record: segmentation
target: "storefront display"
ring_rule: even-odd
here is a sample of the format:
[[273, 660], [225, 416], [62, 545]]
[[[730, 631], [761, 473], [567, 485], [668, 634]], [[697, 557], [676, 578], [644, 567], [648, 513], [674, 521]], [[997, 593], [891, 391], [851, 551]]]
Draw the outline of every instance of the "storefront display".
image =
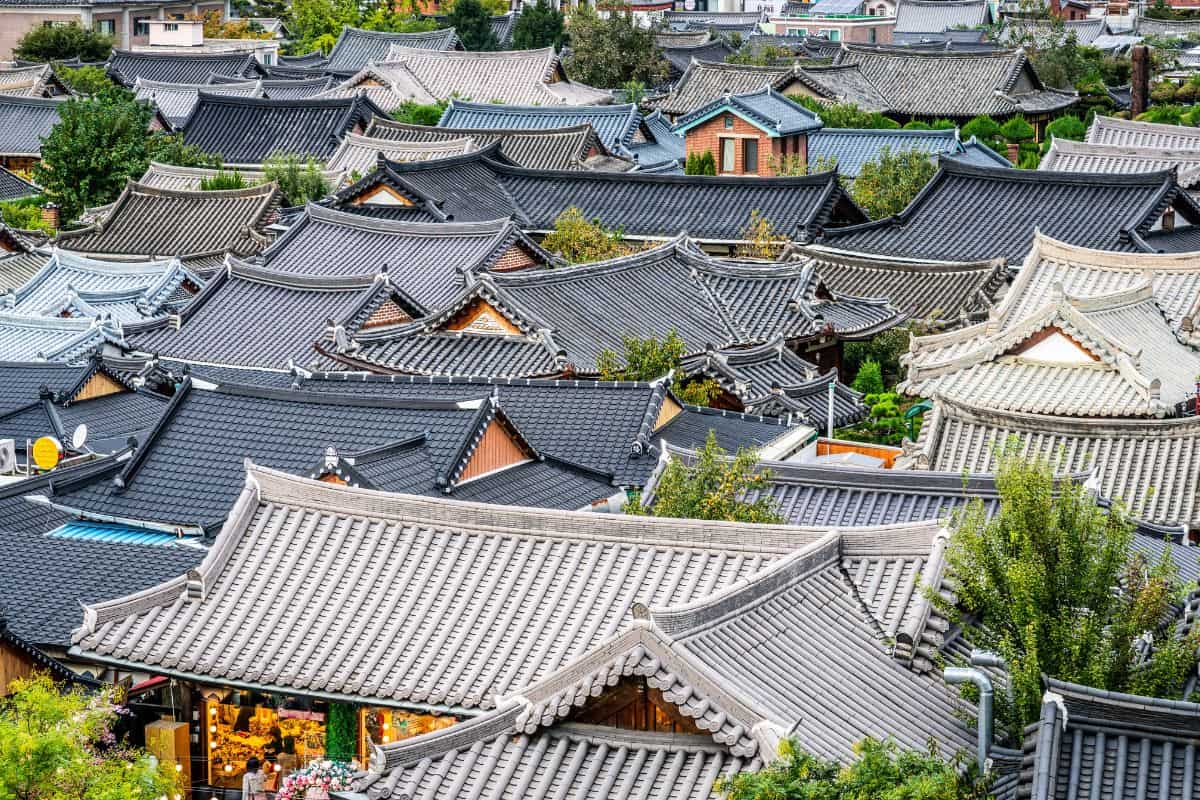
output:
[[262, 762], [269, 777], [269, 791], [279, 786], [280, 780], [290, 772], [325, 756], [325, 710], [316, 708], [306, 709], [279, 708], [263, 705], [205, 702], [205, 718], [208, 724], [208, 780], [211, 785], [226, 788], [239, 788], [247, 759], [255, 756]]
[[392, 708], [365, 708], [361, 714], [361, 725], [359, 737], [359, 760], [365, 765], [369, 759], [368, 743], [385, 744], [453, 726], [458, 721], [455, 717], [448, 715], [415, 714]]

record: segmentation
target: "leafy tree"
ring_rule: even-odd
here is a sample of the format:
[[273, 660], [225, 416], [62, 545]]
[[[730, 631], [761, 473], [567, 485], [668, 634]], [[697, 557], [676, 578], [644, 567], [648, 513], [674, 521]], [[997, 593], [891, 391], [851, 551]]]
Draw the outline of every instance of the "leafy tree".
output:
[[575, 264], [594, 262], [627, 254], [634, 249], [624, 242], [621, 229], [609, 230], [597, 220], [588, 220], [579, 208], [573, 206], [564, 211], [555, 219], [554, 230], [545, 236], [541, 244], [549, 252], [556, 253], [570, 263]]
[[227, 172], [220, 171], [210, 177], [202, 178], [199, 186], [200, 190], [205, 191], [228, 190], [246, 188], [247, 185], [242, 172], [234, 171]]
[[900, 380], [901, 374], [900, 357], [908, 351], [914, 325], [893, 327], [878, 334], [867, 341], [847, 342], [843, 345], [843, 368], [847, 375], [857, 375], [867, 361], [873, 360], [879, 363], [885, 388], [894, 385]]
[[182, 135], [177, 133], [171, 134], [156, 132], [149, 135], [147, 142], [147, 151], [148, 161], [152, 161], [179, 166], [218, 168], [222, 167], [222, 159], [218, 156], [207, 153], [196, 146], [187, 144], [183, 140]]
[[310, 157], [305, 160], [293, 154], [273, 153], [264, 164], [264, 173], [268, 181], [275, 181], [279, 186], [280, 191], [291, 205], [296, 206], [323, 198], [329, 192], [330, 188], [321, 172], [320, 163], [314, 158]]
[[1023, 143], [1033, 140], [1035, 133], [1034, 128], [1023, 117], [1018, 115], [1009, 119], [1000, 126], [1000, 135], [1010, 143]]
[[40, 62], [63, 61], [78, 58], [84, 61], [96, 62], [106, 60], [110, 54], [113, 46], [112, 38], [81, 26], [78, 22], [71, 22], [65, 25], [38, 26], [30, 29], [19, 41], [13, 52], [15, 58]]
[[423, 104], [412, 101], [405, 101], [401, 106], [391, 112], [392, 118], [397, 121], [412, 124], [431, 126], [436, 126], [440, 120], [448, 104], [443, 100], [432, 104]]
[[874, 220], [898, 213], [905, 208], [936, 173], [936, 165], [927, 153], [914, 149], [893, 150], [884, 146], [876, 158], [863, 164], [857, 178], [849, 190], [853, 198]]
[[774, 498], [762, 491], [771, 477], [769, 471], [757, 471], [757, 452], [742, 447], [731, 460], [726, 450], [718, 445], [714, 431], [709, 430], [704, 447], [698, 449], [695, 463], [689, 466], [677, 460], [669, 462], [659, 479], [651, 508], [642, 505], [640, 496], [635, 495], [623, 508], [627, 514], [661, 517], [776, 524], [784, 522]]
[[70, 68], [57, 65], [55, 71], [65, 84], [75, 92], [84, 95], [96, 94], [113, 85], [112, 81], [103, 67], [95, 66], [87, 66], [76, 68]]
[[932, 130], [931, 126], [927, 123], [919, 120], [913, 120], [904, 124], [902, 128], [909, 130]]
[[965, 139], [975, 137], [980, 141], [988, 141], [1000, 138], [1000, 125], [989, 116], [981, 115], [973, 118], [964, 125], [961, 130], [961, 136]]
[[742, 258], [765, 259], [772, 260], [777, 259], [789, 241], [788, 237], [776, 231], [772, 222], [764, 217], [759, 209], [753, 209], [747, 224], [740, 232], [738, 237], [744, 241], [737, 247], [737, 255]]
[[641, 27], [627, 7], [622, 11], [610, 11], [604, 19], [591, 6], [581, 5], [572, 12], [569, 21], [571, 49], [567, 64], [568, 71], [573, 79], [593, 86], [608, 88], [618, 87], [630, 81], [638, 81], [648, 86], [658, 86], [667, 78], [668, 67], [657, 46], [652, 29]]
[[23, 230], [39, 230], [49, 233], [54, 233], [54, 228], [42, 220], [41, 211], [41, 206], [44, 201], [39, 197], [32, 197], [0, 203], [0, 222], [10, 227]]
[[771, 66], [787, 57], [786, 51], [774, 45], [769, 45], [757, 48], [746, 47], [738, 49], [726, 56], [725, 63], [759, 66]]
[[688, 404], [706, 406], [722, 393], [719, 384], [713, 379], [689, 379], [681, 371], [681, 362], [685, 352], [685, 342], [673, 328], [662, 341], [652, 337], [645, 339], [623, 335], [623, 353], [619, 355], [609, 348], [603, 349], [598, 359], [598, 370], [602, 380], [648, 381], [655, 380], [674, 371], [672, 390], [679, 399]]
[[437, 29], [440, 25], [436, 19], [420, 16], [418, 11], [400, 11], [401, 3], [390, 5], [385, 2], [379, 2], [372, 7], [368, 7], [362, 15], [357, 27], [368, 30], [401, 33], [425, 32]]
[[885, 390], [881, 368], [878, 361], [868, 358], [860, 367], [852, 385], [854, 390], [865, 395], [872, 394], [882, 394]]
[[685, 160], [685, 174], [694, 175], [705, 175], [716, 176], [716, 166], [715, 159], [711, 151], [706, 151], [703, 153], [694, 152], [689, 154]]
[[832, 128], [900, 129], [900, 124], [878, 112], [867, 112], [850, 103], [823, 104], [814, 97], [801, 95], [793, 95], [788, 97], [819, 116], [825, 127]]
[[204, 38], [225, 39], [269, 39], [273, 36], [258, 24], [252, 25], [249, 20], [243, 19], [224, 20], [222, 10], [213, 10], [191, 18], [203, 20]]
[[[1009, 662], [1012, 695], [997, 693], [998, 717], [1016, 743], [1024, 727], [1039, 718], [1042, 692], [1041, 675], [1110, 690], [1177, 696], [1195, 662], [1196, 638], [1184, 644], [1168, 642], [1172, 632], [1161, 625], [1180, 589], [1169, 551], [1154, 565], [1130, 550], [1134, 529], [1123, 507], [1102, 510], [1083, 486], [1070, 481], [1055, 483], [1055, 463], [1045, 458], [1024, 456], [1015, 439], [998, 449], [996, 479], [1000, 497], [1000, 510], [990, 518], [978, 500], [954, 517], [947, 561], [958, 582], [958, 606], [930, 596], [952, 620], [962, 625], [975, 645], [997, 652]], [[1134, 645], [1143, 636], [1158, 644], [1143, 666]]]
[[68, 219], [74, 218], [86, 207], [104, 204], [116, 198], [129, 178], [139, 177], [148, 165], [147, 131], [153, 113], [150, 105], [136, 101], [131, 92], [114, 85], [90, 97], [69, 99], [60, 107], [60, 120], [42, 142], [41, 160], [34, 168], [34, 179]]
[[844, 768], [801, 750], [795, 740], [786, 740], [780, 744], [780, 758], [765, 768], [756, 772], [735, 773], [719, 781], [715, 789], [729, 800], [901, 800], [983, 800], [989, 796], [989, 779], [978, 775], [978, 769], [961, 754], [948, 761], [940, 757], [933, 742], [927, 752], [903, 749], [894, 741], [883, 741], [867, 738], [855, 745], [857, 760]]
[[29, 800], [152, 800], [181, 791], [174, 771], [168, 764], [157, 764], [146, 752], [119, 743], [113, 730], [121, 709], [116, 692], [111, 686], [92, 695], [58, 686], [46, 675], [39, 674], [27, 679], [19, 679], [9, 684], [9, 696], [0, 701], [0, 797]]
[[536, 5], [526, 6], [518, 18], [513, 29], [512, 47], [519, 50], [552, 47], [557, 51], [561, 50], [564, 36], [564, 16], [555, 6], [546, 0], [538, 0]]
[[302, 53], [317, 50], [328, 53], [344, 27], [356, 25], [359, 20], [359, 11], [355, 0], [293, 0], [287, 20], [288, 28], [294, 39], [292, 47], [293, 52]]
[[491, 25], [491, 15], [478, 0], [457, 0], [448, 16], [446, 24], [454, 28], [464, 48], [470, 51], [494, 51], [500, 49], [500, 45]]
[[1056, 138], [1079, 141], [1083, 141], [1086, 136], [1087, 127], [1079, 118], [1068, 115], [1054, 120], [1047, 125], [1045, 142], [1043, 144], [1043, 152], [1048, 151], [1051, 141]]

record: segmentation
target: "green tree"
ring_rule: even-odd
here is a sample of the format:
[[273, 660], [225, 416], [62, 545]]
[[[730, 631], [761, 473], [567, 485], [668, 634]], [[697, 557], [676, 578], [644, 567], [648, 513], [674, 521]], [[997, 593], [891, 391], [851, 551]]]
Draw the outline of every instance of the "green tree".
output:
[[674, 372], [672, 390], [681, 401], [692, 405], [707, 406], [722, 393], [720, 386], [714, 379], [702, 379], [690, 378], [682, 373], [681, 364], [685, 351], [685, 342], [675, 329], [671, 329], [663, 340], [652, 337], [644, 339], [626, 335], [622, 336], [623, 348], [621, 355], [606, 347], [600, 354], [597, 365], [602, 380], [651, 381]]
[[685, 174], [694, 175], [716, 175], [716, 168], [715, 159], [711, 151], [706, 151], [703, 153], [691, 152], [685, 160]]
[[1043, 144], [1043, 151], [1048, 150], [1052, 139], [1059, 138], [1067, 140], [1083, 141], [1086, 136], [1087, 127], [1079, 118], [1068, 115], [1054, 120], [1047, 125], [1046, 132], [1046, 138]]
[[55, 69], [56, 73], [70, 89], [79, 94], [88, 95], [96, 94], [113, 85], [112, 81], [103, 67], [95, 66], [87, 66], [76, 68], [70, 68], [59, 65]]
[[326, 196], [331, 189], [321, 172], [320, 163], [314, 158], [303, 159], [293, 154], [274, 153], [264, 163], [264, 173], [268, 181], [275, 181], [290, 205], [297, 206], [309, 201], [316, 201]]
[[564, 15], [552, 4], [546, 0], [538, 0], [535, 6], [526, 6], [518, 18], [513, 28], [512, 47], [518, 50], [554, 47], [557, 52], [562, 48], [564, 32]]
[[30, 800], [152, 800], [181, 791], [174, 771], [169, 764], [157, 764], [144, 751], [119, 743], [113, 730], [120, 710], [116, 691], [111, 686], [92, 695], [58, 686], [47, 676], [39, 673], [31, 678], [17, 680], [8, 685], [9, 696], [0, 701], [0, 799]]
[[196, 146], [184, 143], [181, 133], [168, 134], [160, 131], [150, 134], [146, 144], [148, 160], [179, 166], [218, 168], [222, 167], [222, 159], [218, 156], [207, 153]]
[[867, 738], [855, 745], [857, 759], [845, 768], [801, 750], [795, 740], [786, 740], [780, 744], [780, 758], [757, 772], [735, 773], [719, 780], [715, 788], [728, 800], [983, 800], [988, 797], [989, 779], [978, 775], [978, 769], [961, 754], [950, 760], [942, 759], [932, 743], [927, 752], [903, 749], [893, 741], [883, 741]]
[[401, 106], [391, 112], [392, 118], [397, 121], [412, 124], [431, 126], [436, 126], [440, 120], [448, 104], [444, 100], [431, 104], [423, 104], [412, 101], [405, 101]]
[[0, 203], [0, 222], [12, 228], [23, 230], [38, 230], [48, 233], [54, 233], [54, 228], [42, 220], [41, 211], [41, 206], [44, 200], [38, 196]]
[[850, 190], [852, 197], [874, 220], [895, 214], [903, 210], [936, 173], [936, 165], [928, 154], [916, 149], [906, 149], [894, 151], [887, 147], [883, 147], [876, 158], [863, 164]]
[[656, 486], [652, 508], [642, 505], [640, 496], [633, 496], [624, 509], [627, 514], [661, 517], [776, 524], [784, 522], [773, 497], [763, 492], [770, 478], [770, 472], [757, 470], [757, 452], [742, 447], [731, 460], [726, 450], [718, 445], [714, 431], [709, 430], [704, 447], [699, 449], [694, 463], [689, 466], [675, 459], [667, 464]]
[[150, 105], [135, 100], [133, 94], [120, 87], [112, 86], [91, 97], [69, 99], [60, 107], [60, 120], [42, 142], [41, 160], [34, 168], [35, 182], [42, 186], [48, 198], [57, 203], [66, 219], [73, 219], [86, 207], [105, 204], [116, 198], [129, 178], [138, 178], [148, 165], [148, 127], [153, 114]]
[[884, 388], [895, 385], [901, 378], [900, 357], [909, 350], [914, 324], [895, 327], [880, 333], [866, 341], [846, 342], [843, 347], [843, 367], [847, 375], [857, 375], [868, 360], [874, 360], [880, 365]]
[[597, 87], [616, 88], [630, 81], [638, 81], [647, 86], [658, 86], [667, 78], [668, 67], [656, 44], [653, 29], [641, 27], [627, 7], [622, 11], [610, 11], [604, 19], [590, 5], [581, 5], [571, 13], [568, 27], [571, 43], [567, 66], [572, 79]]
[[293, 0], [287, 19], [288, 28], [294, 40], [290, 49], [294, 52], [301, 53], [317, 50], [328, 53], [344, 27], [356, 25], [359, 21], [358, 7], [354, 0]]
[[491, 15], [478, 0], [457, 0], [448, 16], [446, 24], [454, 28], [463, 47], [470, 51], [494, 51], [500, 49], [500, 44], [491, 26]]
[[621, 230], [608, 230], [597, 220], [588, 220], [578, 207], [570, 207], [555, 219], [554, 230], [545, 236], [541, 244], [548, 251], [559, 255], [568, 262], [574, 264], [594, 262], [627, 254], [633, 249], [624, 242]]
[[761, 210], [753, 209], [750, 214], [747, 224], [738, 234], [743, 243], [737, 246], [737, 256], [743, 258], [773, 260], [779, 257], [789, 242], [789, 238], [776, 230], [773, 223], [762, 215]]
[[854, 390], [864, 395], [884, 393], [885, 389], [880, 365], [878, 361], [868, 358], [860, 367], [852, 385]]
[[30, 29], [19, 41], [13, 52], [15, 58], [40, 62], [63, 61], [77, 58], [83, 61], [96, 62], [107, 60], [114, 44], [112, 38], [83, 27], [76, 21], [64, 25], [38, 26]]
[[810, 96], [792, 95], [791, 99], [820, 116], [825, 127], [832, 128], [900, 129], [900, 124], [878, 112], [868, 112], [851, 103], [841, 103], [825, 104]]
[[[1157, 564], [1148, 564], [1142, 556], [1130, 552], [1134, 526], [1121, 506], [1102, 510], [1083, 486], [1071, 481], [1055, 482], [1055, 464], [1047, 458], [1023, 456], [1018, 441], [1009, 441], [996, 454], [996, 481], [1000, 498], [999, 512], [989, 518], [980, 500], [974, 501], [952, 519], [947, 562], [957, 581], [958, 605], [930, 595], [948, 617], [963, 626], [972, 644], [998, 653], [1008, 661], [1012, 694], [997, 693], [997, 713], [1012, 742], [1019, 743], [1022, 729], [1039, 718], [1043, 675], [1105, 689], [1178, 697], [1187, 672], [1195, 666], [1196, 638], [1182, 645], [1168, 641], [1173, 632], [1162, 627], [1180, 590], [1168, 551]], [[1144, 635], [1157, 643], [1147, 665], [1139, 664], [1135, 642]]]
[[326, 757], [334, 761], [347, 763], [355, 758], [357, 746], [358, 708], [351, 703], [330, 703], [326, 729]]

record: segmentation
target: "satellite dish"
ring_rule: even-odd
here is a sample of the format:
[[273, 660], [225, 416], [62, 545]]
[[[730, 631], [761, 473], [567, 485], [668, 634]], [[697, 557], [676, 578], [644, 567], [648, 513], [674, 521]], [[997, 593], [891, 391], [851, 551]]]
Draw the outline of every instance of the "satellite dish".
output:
[[71, 438], [72, 449], [77, 452], [82, 450], [86, 441], [88, 433], [88, 429], [86, 423], [81, 423], [73, 431]]
[[39, 468], [46, 471], [52, 470], [57, 466], [62, 455], [62, 446], [56, 438], [51, 436], [44, 436], [34, 441], [32, 454], [34, 461]]

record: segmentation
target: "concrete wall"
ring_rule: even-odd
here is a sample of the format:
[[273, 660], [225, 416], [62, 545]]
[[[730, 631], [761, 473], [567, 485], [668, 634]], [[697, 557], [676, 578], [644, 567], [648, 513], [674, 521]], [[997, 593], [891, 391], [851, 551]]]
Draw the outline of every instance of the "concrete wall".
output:
[[27, 7], [10, 10], [0, 6], [0, 60], [10, 60], [14, 49], [21, 38], [32, 28], [41, 26], [45, 21], [65, 23], [72, 21], [80, 22], [80, 13], [60, 10], [31, 10]]

